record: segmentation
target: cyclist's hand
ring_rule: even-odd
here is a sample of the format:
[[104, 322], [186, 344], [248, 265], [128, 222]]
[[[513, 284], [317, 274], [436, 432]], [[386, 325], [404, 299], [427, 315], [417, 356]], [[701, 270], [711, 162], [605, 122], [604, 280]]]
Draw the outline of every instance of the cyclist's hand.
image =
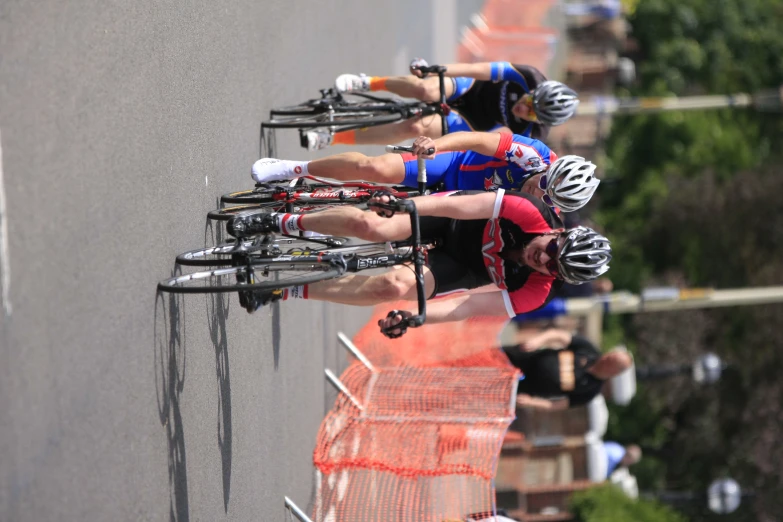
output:
[[[370, 200], [370, 203], [382, 203], [387, 204], [396, 201], [396, 197], [386, 194], [381, 194], [373, 196]], [[375, 208], [374, 210], [379, 216], [389, 218], [393, 216], [395, 212], [391, 210], [380, 208]]]
[[[391, 310], [384, 319], [379, 320], [378, 323], [382, 333], [387, 337], [393, 339], [398, 338], [405, 334], [408, 327], [407, 323], [401, 324], [409, 318], [413, 316], [412, 312], [401, 310]], [[400, 328], [388, 329], [392, 328], [397, 325], [400, 325]]]
[[[413, 149], [413, 153], [421, 157], [428, 159], [432, 159], [436, 156], [433, 155], [437, 152], [437, 147], [435, 141], [427, 136], [421, 136], [415, 140], [412, 145]], [[428, 153], [430, 149], [432, 149], [432, 153]]]
[[427, 75], [423, 73], [417, 68], [421, 67], [425, 67], [429, 65], [424, 59], [418, 58], [414, 58], [411, 62], [409, 68], [411, 73], [419, 78], [423, 78]]

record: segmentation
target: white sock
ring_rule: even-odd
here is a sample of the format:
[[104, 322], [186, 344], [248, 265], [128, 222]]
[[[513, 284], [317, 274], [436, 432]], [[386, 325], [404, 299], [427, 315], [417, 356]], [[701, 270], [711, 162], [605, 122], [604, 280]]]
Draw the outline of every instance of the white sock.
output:
[[281, 233], [290, 235], [300, 231], [304, 231], [304, 229], [300, 223], [300, 221], [303, 216], [302, 214], [276, 213], [274, 215], [278, 229]]
[[280, 160], [272, 158], [262, 158], [255, 162], [251, 171], [251, 176], [255, 181], [260, 183], [285, 180], [307, 175], [309, 161], [298, 161]]

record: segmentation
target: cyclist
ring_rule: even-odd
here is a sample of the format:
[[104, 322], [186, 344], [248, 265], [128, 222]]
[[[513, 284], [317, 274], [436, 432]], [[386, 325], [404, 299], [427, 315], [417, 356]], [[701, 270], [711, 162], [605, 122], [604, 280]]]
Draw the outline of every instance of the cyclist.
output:
[[[581, 227], [565, 231], [557, 215], [539, 199], [523, 193], [508, 193], [501, 189], [496, 193], [484, 193], [446, 197], [424, 196], [416, 199], [423, 238], [440, 240], [437, 247], [429, 251], [424, 277], [426, 295], [430, 298], [494, 284], [494, 291], [461, 295], [451, 299], [438, 300], [428, 307], [427, 323], [456, 321], [477, 315], [513, 315], [542, 306], [554, 288], [562, 281], [581, 283], [594, 279], [608, 271], [611, 252], [609, 241], [590, 229]], [[228, 222], [227, 230], [232, 236], [241, 238], [262, 233], [312, 231], [323, 234], [354, 237], [373, 242], [404, 240], [411, 235], [410, 218], [405, 215], [394, 215], [387, 219], [349, 205], [309, 214], [270, 213], [238, 215]], [[281, 291], [247, 291], [241, 299], [249, 312], [269, 302], [292, 297], [306, 298], [360, 306], [367, 306], [402, 299], [416, 299], [415, 275], [412, 270], [396, 269], [381, 275], [367, 276], [356, 274]], [[409, 311], [394, 311], [379, 323], [382, 328], [391, 327], [414, 314]], [[406, 333], [404, 327], [386, 334], [393, 338]], [[376, 200], [387, 201], [389, 196], [377, 196]]]
[[[451, 111], [446, 117], [447, 132], [504, 130], [535, 139], [545, 139], [551, 126], [563, 124], [574, 115], [579, 102], [577, 93], [562, 83], [546, 79], [542, 73], [534, 67], [503, 62], [448, 64], [445, 75], [452, 80], [445, 83], [445, 91]], [[354, 131], [339, 132], [334, 135], [326, 129], [303, 132], [301, 145], [309, 150], [319, 150], [333, 144], [379, 144], [394, 143], [424, 135], [435, 138], [442, 135], [441, 116], [415, 118], [401, 122]], [[423, 60], [414, 60], [411, 64], [412, 76], [390, 77], [369, 77], [364, 75], [342, 74], [336, 80], [336, 90], [345, 93], [385, 90], [404, 97], [415, 98], [425, 101], [436, 101], [440, 98], [438, 77], [423, 78], [415, 66], [427, 65]]]
[[[356, 152], [343, 153], [312, 161], [294, 161], [265, 158], [256, 161], [252, 168], [252, 178], [259, 183], [290, 179], [308, 174], [340, 180], [362, 179], [373, 182], [417, 187], [417, 154], [430, 159], [426, 161], [428, 185], [438, 187], [442, 190], [477, 190], [516, 189], [544, 199], [549, 204], [569, 213], [582, 207], [589, 201], [601, 181], [594, 176], [595, 165], [577, 156], [566, 156], [558, 160], [556, 154], [540, 141], [515, 134], [478, 132], [458, 132], [434, 139], [422, 136], [414, 140], [414, 154], [388, 154], [372, 157]], [[427, 149], [434, 149], [434, 154], [426, 155]]]

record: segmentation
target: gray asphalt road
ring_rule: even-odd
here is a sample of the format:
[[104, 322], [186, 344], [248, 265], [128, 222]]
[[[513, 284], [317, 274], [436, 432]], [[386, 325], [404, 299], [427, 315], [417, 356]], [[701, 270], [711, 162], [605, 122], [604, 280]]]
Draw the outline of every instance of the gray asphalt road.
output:
[[[341, 72], [401, 73], [411, 56], [435, 53], [431, 29], [452, 34], [432, 20], [435, 12], [453, 8], [453, 2], [404, 0], [390, 4], [342, 0], [315, 2], [303, 0], [206, 2], [4, 0], [0, 5], [0, 146], [2, 150], [2, 259], [3, 303], [0, 336], [0, 520], [282, 520], [284, 493], [306, 507], [312, 492], [311, 455], [317, 426], [332, 401], [322, 375], [324, 366], [340, 371], [345, 358], [333, 341], [338, 329], [351, 334], [367, 319], [367, 311], [296, 301], [249, 317], [232, 298], [155, 296], [155, 282], [171, 274], [176, 253], [203, 245], [216, 232], [206, 227], [205, 216], [219, 194], [249, 186], [249, 167], [257, 157], [259, 123], [271, 105], [305, 100]], [[280, 156], [307, 158], [291, 135], [278, 137]]]

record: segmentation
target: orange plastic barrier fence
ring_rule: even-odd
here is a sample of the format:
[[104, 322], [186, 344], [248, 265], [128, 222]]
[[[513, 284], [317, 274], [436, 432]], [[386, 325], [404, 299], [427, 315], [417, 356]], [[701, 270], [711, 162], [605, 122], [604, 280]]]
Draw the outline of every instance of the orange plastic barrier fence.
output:
[[410, 330], [401, 339], [389, 340], [378, 332], [377, 321], [396, 305], [387, 304], [377, 308], [371, 320], [354, 338], [354, 342], [376, 367], [374, 373], [356, 361], [339, 377], [354, 399], [341, 395], [320, 426], [313, 461], [318, 471], [313, 520], [317, 522], [409, 522], [459, 520], [470, 513], [492, 510], [495, 502], [493, 479], [503, 438], [514, 416], [513, 400], [518, 374], [498, 348], [498, 336], [505, 323], [504, 318], [478, 318], [456, 324], [432, 325]]
[[554, 55], [560, 32], [545, 26], [547, 19], [557, 7], [556, 0], [486, 0], [481, 12], [485, 26], [465, 30], [457, 50], [457, 61], [464, 62], [506, 61], [513, 63], [531, 65], [545, 72]]
[[518, 30], [541, 27], [550, 11], [557, 6], [557, 0], [486, 0], [481, 12], [488, 26], [492, 28], [511, 28]]
[[475, 317], [461, 322], [430, 325], [416, 329], [409, 329], [404, 337], [397, 339], [388, 339], [379, 332], [377, 321], [385, 317], [389, 310], [397, 308], [408, 309], [412, 302], [388, 303], [377, 307], [368, 323], [354, 336], [354, 342], [359, 348], [376, 366], [448, 366], [457, 367], [480, 366], [510, 367], [510, 363], [498, 349], [500, 345], [499, 336], [507, 321], [505, 317]]
[[493, 478], [496, 472], [497, 459], [505, 432], [514, 417], [512, 399], [518, 373], [513, 368], [491, 367], [462, 368], [456, 367], [413, 368], [407, 367], [376, 368], [374, 373], [359, 363], [353, 363], [340, 378], [360, 406], [342, 395], [321, 425], [314, 455], [314, 462], [319, 472], [313, 521], [399, 522], [442, 521], [448, 519], [459, 519], [470, 513], [492, 509], [494, 505]]

